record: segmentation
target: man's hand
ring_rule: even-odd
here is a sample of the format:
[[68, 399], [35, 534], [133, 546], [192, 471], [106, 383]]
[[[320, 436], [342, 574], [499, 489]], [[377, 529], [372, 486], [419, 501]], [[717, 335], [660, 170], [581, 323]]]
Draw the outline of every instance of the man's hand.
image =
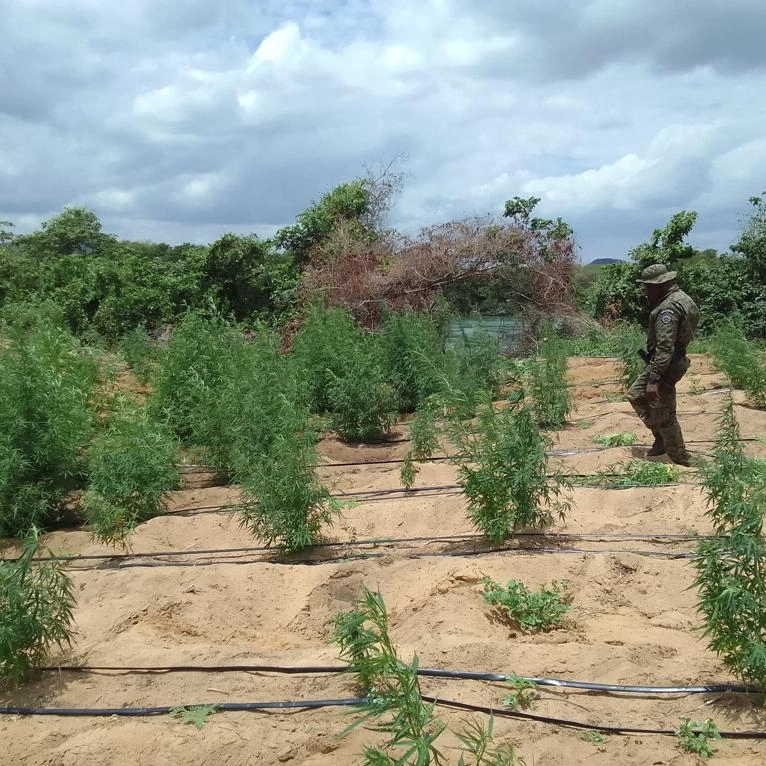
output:
[[649, 383], [646, 388], [646, 392], [645, 394], [646, 398], [649, 403], [653, 403], [659, 399], [659, 390], [658, 383]]

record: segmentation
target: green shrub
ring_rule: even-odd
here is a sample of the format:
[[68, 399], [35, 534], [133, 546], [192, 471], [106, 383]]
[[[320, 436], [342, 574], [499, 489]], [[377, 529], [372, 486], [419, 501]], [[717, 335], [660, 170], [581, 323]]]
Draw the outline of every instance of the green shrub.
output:
[[505, 587], [489, 578], [484, 578], [484, 601], [499, 610], [505, 618], [524, 632], [540, 630], [544, 631], [560, 626], [564, 617], [572, 610], [568, 594], [568, 582], [553, 581], [550, 587], [543, 586], [539, 591], [531, 591], [520, 581], [510, 580]]
[[384, 381], [384, 375], [370, 343], [361, 344], [347, 359], [343, 376], [336, 376], [333, 372], [328, 388], [328, 397], [332, 413], [331, 426], [343, 440], [351, 442], [366, 442], [380, 440], [396, 421], [398, 414], [398, 399], [392, 387]]
[[53, 646], [63, 647], [71, 642], [72, 613], [75, 605], [71, 584], [60, 561], [34, 562], [39, 550], [37, 531], [33, 531], [26, 541], [20, 558], [14, 562], [0, 562], [0, 677], [12, 685], [17, 685], [33, 669], [45, 663]]
[[353, 357], [362, 339], [361, 332], [348, 312], [338, 309], [328, 310], [316, 304], [309, 309], [304, 322], [293, 343], [292, 356], [307, 381], [310, 404], [313, 411], [324, 412], [331, 409], [329, 389], [332, 381], [337, 378], [342, 378], [346, 371], [349, 359]]
[[747, 340], [742, 331], [733, 323], [721, 323], [709, 339], [709, 348], [715, 359], [716, 366], [728, 376], [733, 386], [743, 389], [757, 407], [766, 409], [766, 361], [760, 349], [751, 341]]
[[567, 364], [567, 351], [565, 342], [556, 333], [552, 327], [548, 327], [544, 338], [540, 345], [538, 358], [529, 361], [530, 387], [535, 419], [539, 426], [548, 429], [557, 429], [564, 425], [570, 409], [570, 390], [566, 380]]
[[157, 353], [150, 337], [143, 327], [139, 327], [126, 334], [121, 340], [119, 346], [121, 354], [135, 375], [140, 385], [147, 385], [155, 370]]
[[139, 407], [133, 402], [124, 399], [118, 401], [103, 432], [94, 439], [89, 448], [89, 482], [84, 502], [87, 519], [96, 540], [107, 543], [124, 543], [128, 535], [138, 524], [163, 512], [163, 501], [167, 492], [177, 487], [180, 479], [177, 457], [177, 443], [169, 426], [152, 418], [145, 407]]
[[68, 492], [82, 486], [86, 471], [85, 448], [91, 436], [94, 420], [93, 395], [98, 373], [96, 360], [66, 331], [47, 320], [41, 320], [37, 325], [10, 330], [7, 348], [0, 350], [0, 536], [25, 536], [32, 526], [45, 526]]
[[499, 542], [507, 538], [519, 527], [541, 527], [550, 523], [553, 511], [562, 518], [569, 504], [559, 500], [562, 488], [568, 486], [561, 475], [548, 480], [546, 448], [551, 444], [536, 425], [531, 409], [517, 398], [502, 409], [496, 409], [488, 394], [478, 410], [475, 430], [470, 419], [454, 414], [449, 421], [448, 432], [456, 448], [456, 458], [468, 507], [468, 515], [475, 527], [492, 541]]

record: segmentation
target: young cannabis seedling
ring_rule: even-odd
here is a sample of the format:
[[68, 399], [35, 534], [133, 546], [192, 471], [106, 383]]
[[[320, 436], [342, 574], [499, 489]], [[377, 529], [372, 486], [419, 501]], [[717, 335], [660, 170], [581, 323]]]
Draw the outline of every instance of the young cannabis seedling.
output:
[[610, 447], [629, 446], [636, 444], [638, 438], [635, 433], [620, 432], [618, 433], [599, 435], [595, 436], [593, 440], [595, 443]]
[[[344, 733], [368, 722], [375, 722], [375, 729], [389, 735], [382, 748], [367, 746], [364, 750], [364, 766], [430, 766], [444, 763], [444, 756], [435, 743], [447, 727], [435, 714], [433, 706], [422, 701], [418, 677], [418, 660], [416, 655], [409, 663], [400, 659], [389, 634], [387, 610], [382, 596], [365, 588], [363, 596], [350, 611], [337, 615], [334, 620], [333, 642], [339, 646], [341, 658], [347, 661], [349, 672], [354, 673], [357, 689], [368, 697], [368, 702], [360, 710], [360, 716]], [[516, 759], [513, 748], [506, 744], [497, 746], [492, 743], [492, 727], [484, 729], [474, 724], [455, 734], [463, 745], [460, 749], [473, 759], [460, 761], [466, 766], [514, 766], [523, 763]]]
[[581, 737], [582, 740], [594, 745], [601, 752], [605, 752], [606, 750], [605, 746], [609, 739], [597, 731], [585, 731]]
[[172, 708], [170, 712], [171, 717], [180, 719], [183, 724], [193, 724], [198, 730], [202, 729], [207, 721], [218, 709], [219, 705], [201, 705], [185, 707], [183, 706]]
[[25, 542], [22, 554], [16, 562], [0, 562], [0, 678], [12, 685], [18, 685], [31, 670], [44, 664], [53, 646], [63, 647], [70, 644], [72, 633], [71, 623], [75, 601], [70, 580], [64, 571], [62, 561], [34, 562], [39, 550], [38, 532], [34, 529]]
[[711, 745], [711, 740], [721, 739], [717, 726], [712, 720], [708, 719], [703, 723], [687, 718], [681, 718], [682, 724], [676, 732], [679, 742], [679, 746], [686, 752], [693, 753], [704, 759], [711, 757], [715, 752]]
[[571, 599], [569, 593], [569, 584], [565, 581], [553, 581], [550, 587], [544, 586], [538, 591], [531, 591], [520, 581], [510, 580], [505, 587], [485, 576], [482, 582], [484, 589], [483, 597], [485, 602], [491, 605], [509, 621], [524, 632], [545, 631], [561, 626], [565, 616], [572, 610]]
[[639, 460], [633, 460], [626, 463], [620, 463], [609, 466], [592, 476], [575, 478], [572, 483], [583, 485], [594, 485], [606, 488], [621, 489], [642, 486], [659, 486], [676, 482], [680, 476], [680, 470], [675, 465]]
[[537, 690], [537, 684], [533, 681], [526, 679], [515, 674], [511, 674], [506, 678], [506, 682], [511, 688], [511, 690], [504, 700], [503, 705], [513, 711], [521, 709], [529, 709], [533, 708], [536, 701], [539, 697]]
[[518, 756], [512, 743], [506, 742], [496, 746], [493, 741], [494, 719], [491, 715], [486, 727], [481, 720], [473, 720], [466, 723], [464, 730], [456, 735], [462, 746], [458, 748], [461, 753], [457, 766], [525, 766], [525, 761]]

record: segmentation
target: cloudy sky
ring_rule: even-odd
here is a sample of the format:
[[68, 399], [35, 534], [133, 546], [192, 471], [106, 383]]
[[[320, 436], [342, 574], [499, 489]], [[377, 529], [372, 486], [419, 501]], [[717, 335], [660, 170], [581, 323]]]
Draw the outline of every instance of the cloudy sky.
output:
[[724, 250], [735, 240], [748, 197], [766, 189], [766, 1], [759, 0], [278, 0], [0, 0], [0, 215], [25, 232], [68, 204], [95, 209], [107, 231], [132, 239], [209, 242], [226, 230], [268, 235], [334, 185], [363, 173], [363, 166], [404, 155], [405, 186], [392, 215], [392, 224], [405, 230], [474, 213], [499, 212], [513, 195], [542, 197], [541, 213], [566, 218], [575, 228], [584, 263], [596, 257], [621, 256], [677, 210], [694, 209], [700, 214], [692, 242]]

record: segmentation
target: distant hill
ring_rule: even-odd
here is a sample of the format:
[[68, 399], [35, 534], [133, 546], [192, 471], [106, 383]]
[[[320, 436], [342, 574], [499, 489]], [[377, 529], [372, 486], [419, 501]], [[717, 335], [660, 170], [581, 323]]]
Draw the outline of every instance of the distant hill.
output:
[[599, 258], [592, 261], [587, 265], [608, 265], [620, 263], [624, 263], [624, 259], [612, 258]]

